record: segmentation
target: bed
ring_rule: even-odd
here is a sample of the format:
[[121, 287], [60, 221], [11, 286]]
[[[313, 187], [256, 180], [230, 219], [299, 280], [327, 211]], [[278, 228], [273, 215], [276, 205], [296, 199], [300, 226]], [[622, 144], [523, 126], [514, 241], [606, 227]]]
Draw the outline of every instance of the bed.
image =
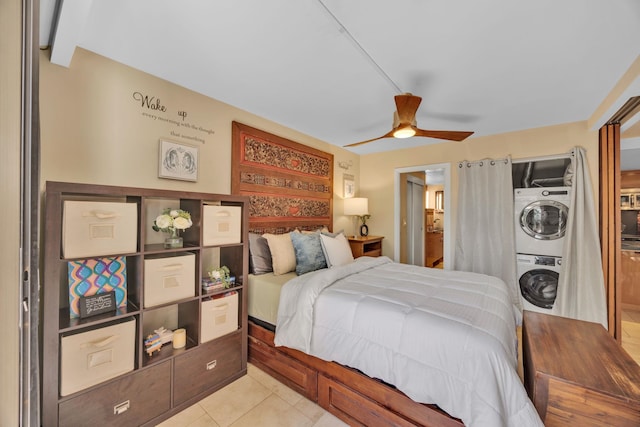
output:
[[[305, 381], [296, 384], [299, 391], [315, 401], [313, 391], [303, 389], [308, 376], [316, 376], [327, 384], [317, 384], [320, 403], [349, 422], [371, 425], [367, 419], [353, 419], [353, 401], [340, 396], [337, 408], [325, 401], [332, 398], [331, 380], [344, 395], [350, 392], [365, 399], [370, 397], [367, 390], [352, 390], [350, 382], [343, 383], [330, 367], [319, 364], [314, 368], [306, 359], [297, 357], [298, 353], [356, 368], [355, 373], [378, 379], [377, 384], [392, 385], [414, 402], [435, 403], [448, 414], [453, 414], [470, 426], [530, 426], [541, 425], [535, 409], [528, 398], [516, 371], [515, 315], [504, 284], [496, 278], [469, 273], [453, 272], [398, 264], [385, 257], [375, 258], [362, 257], [350, 264], [317, 271], [292, 278], [282, 285], [273, 346], [269, 343], [250, 342], [252, 354], [256, 346], [267, 345], [270, 351], [282, 351], [281, 363], [289, 363], [288, 356], [313, 372], [298, 374]], [[446, 425], [460, 421], [451, 419], [430, 424], [419, 416], [406, 421], [419, 425]], [[272, 360], [258, 359], [258, 364], [273, 370]], [[254, 298], [255, 286], [265, 285], [249, 282], [249, 299]], [[381, 412], [394, 412], [391, 407]], [[292, 374], [287, 381], [296, 380]]]
[[[247, 286], [249, 305], [249, 361], [351, 425], [428, 426], [542, 425], [517, 376], [515, 327], [517, 316], [512, 307], [498, 296], [501, 285], [487, 276], [459, 273], [397, 264], [386, 258], [359, 258], [356, 262], [332, 263], [324, 267], [295, 272], [283, 267], [281, 250], [276, 250], [277, 257], [267, 260], [270, 250], [284, 242], [291, 231], [300, 235], [326, 235], [337, 239], [340, 233], [331, 233], [333, 188], [333, 156], [241, 124], [233, 123], [232, 192], [250, 197], [250, 248], [251, 270]], [[443, 366], [417, 367], [416, 361], [430, 358], [471, 374], [471, 379], [456, 380], [438, 372]], [[394, 347], [415, 355], [403, 359], [393, 352]], [[476, 357], [471, 345], [487, 349], [483, 357]], [[386, 317], [378, 314], [384, 305], [394, 307]], [[453, 310], [435, 316], [437, 306], [446, 306]], [[451, 391], [435, 398], [432, 393], [440, 389]], [[436, 341], [454, 343], [449, 351]], [[414, 300], [426, 303], [426, 309], [413, 306]], [[336, 327], [359, 325], [350, 332]], [[428, 291], [427, 295], [417, 296], [418, 287]], [[404, 328], [415, 331], [411, 334], [396, 333]], [[356, 322], [352, 316], [359, 312], [365, 313]], [[424, 318], [431, 318], [430, 326], [423, 325]], [[413, 277], [401, 286], [400, 278]], [[471, 393], [459, 392], [464, 387], [473, 389]], [[298, 269], [301, 260], [295, 259], [294, 270]], [[460, 292], [462, 288], [473, 289], [471, 293]], [[455, 331], [464, 338], [452, 338]], [[503, 421], [505, 416], [511, 417], [512, 423]], [[273, 273], [263, 267], [272, 265]], [[395, 370], [404, 364], [407, 369]]]

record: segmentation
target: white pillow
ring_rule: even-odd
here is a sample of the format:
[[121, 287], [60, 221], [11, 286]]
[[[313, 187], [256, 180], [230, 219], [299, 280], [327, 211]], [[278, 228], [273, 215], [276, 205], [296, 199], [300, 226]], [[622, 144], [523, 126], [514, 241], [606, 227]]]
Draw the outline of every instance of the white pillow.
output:
[[348, 241], [343, 233], [339, 233], [334, 237], [323, 234], [320, 235], [322, 247], [324, 252], [328, 267], [339, 266], [351, 263], [354, 261], [350, 246]]
[[273, 271], [273, 275], [281, 275], [290, 272], [295, 271], [296, 267], [296, 258], [293, 244], [289, 233], [281, 234], [278, 235], [266, 233], [261, 236], [267, 240], [272, 259]]

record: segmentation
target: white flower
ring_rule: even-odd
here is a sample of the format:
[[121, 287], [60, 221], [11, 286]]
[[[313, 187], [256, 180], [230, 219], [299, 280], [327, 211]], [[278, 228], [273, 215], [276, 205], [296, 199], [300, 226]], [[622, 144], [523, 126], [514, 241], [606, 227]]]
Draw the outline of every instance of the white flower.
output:
[[172, 218], [168, 215], [165, 214], [158, 216], [155, 221], [156, 226], [160, 229], [164, 229], [171, 226], [172, 224]]
[[189, 219], [182, 217], [175, 217], [173, 221], [173, 226], [178, 229], [183, 230], [187, 229], [188, 228], [192, 225], [192, 223]]
[[161, 215], [157, 217], [152, 227], [153, 231], [159, 231], [173, 233], [178, 230], [185, 230], [193, 225], [191, 218], [190, 213], [181, 209], [176, 209], [166, 208]]

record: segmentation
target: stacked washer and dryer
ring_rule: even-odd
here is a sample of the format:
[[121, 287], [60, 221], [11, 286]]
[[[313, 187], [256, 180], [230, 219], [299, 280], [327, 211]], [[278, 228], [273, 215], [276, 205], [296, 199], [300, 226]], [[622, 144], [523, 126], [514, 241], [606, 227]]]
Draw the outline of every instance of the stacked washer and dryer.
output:
[[551, 311], [556, 298], [560, 274], [562, 273], [562, 255], [565, 239], [565, 233], [570, 203], [571, 187], [562, 186], [560, 187], [541, 187], [519, 188], [514, 189], [514, 204], [517, 263], [517, 273], [523, 304], [525, 310], [547, 313]]

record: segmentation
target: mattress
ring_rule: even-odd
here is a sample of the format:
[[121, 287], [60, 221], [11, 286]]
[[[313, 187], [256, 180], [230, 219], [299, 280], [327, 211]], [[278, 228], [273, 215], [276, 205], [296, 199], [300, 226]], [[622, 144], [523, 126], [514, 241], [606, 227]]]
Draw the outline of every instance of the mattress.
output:
[[481, 274], [440, 270], [395, 263], [386, 257], [374, 258], [359, 258], [352, 264], [313, 272], [293, 279], [282, 287], [274, 344], [296, 349], [319, 358], [352, 367], [395, 386], [415, 401], [435, 404], [470, 427], [527, 426], [543, 426], [538, 415], [527, 395], [516, 371], [517, 351], [516, 326], [519, 320], [519, 312], [510, 301], [507, 286], [499, 279]]
[[272, 325], [276, 325], [280, 294], [281, 289], [284, 284], [297, 276], [295, 272], [291, 272], [281, 275], [276, 275], [269, 273], [259, 275], [249, 274], [248, 279], [248, 315], [253, 318]]

